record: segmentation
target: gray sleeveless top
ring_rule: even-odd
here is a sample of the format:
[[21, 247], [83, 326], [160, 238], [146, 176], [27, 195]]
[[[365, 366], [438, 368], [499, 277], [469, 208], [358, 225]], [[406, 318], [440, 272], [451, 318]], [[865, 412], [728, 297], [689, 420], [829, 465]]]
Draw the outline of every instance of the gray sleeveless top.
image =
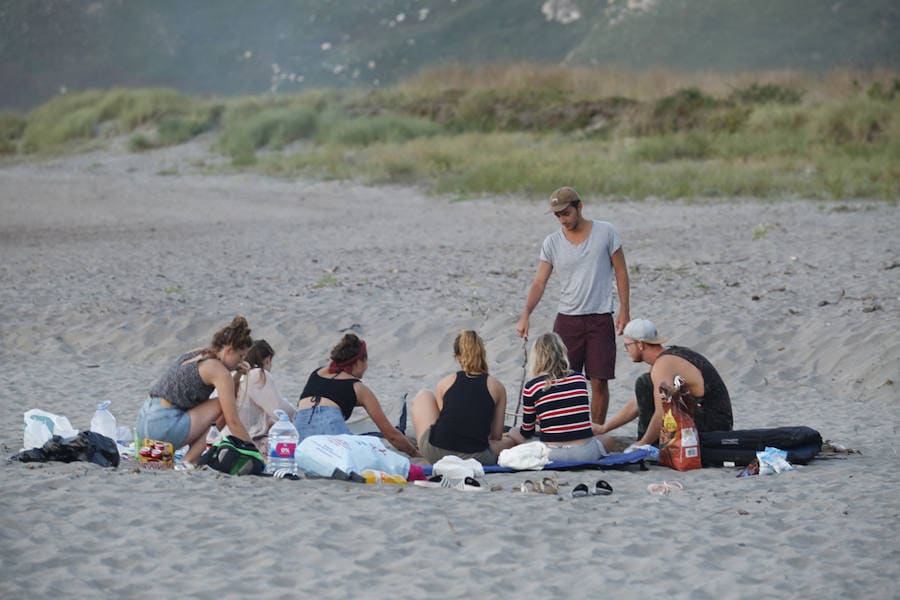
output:
[[149, 392], [150, 396], [165, 399], [179, 409], [188, 410], [208, 400], [215, 386], [207, 384], [201, 379], [199, 372], [199, 365], [204, 359], [186, 364], [181, 363], [200, 354], [203, 350], [195, 350], [182, 355], [167, 369], [163, 375], [151, 388]]

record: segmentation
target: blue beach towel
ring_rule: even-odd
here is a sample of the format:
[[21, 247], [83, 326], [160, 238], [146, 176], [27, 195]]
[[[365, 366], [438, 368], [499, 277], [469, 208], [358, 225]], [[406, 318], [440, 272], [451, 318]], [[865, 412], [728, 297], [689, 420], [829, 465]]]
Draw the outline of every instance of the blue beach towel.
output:
[[[633, 465], [638, 465], [642, 471], [647, 469], [644, 463], [650, 453], [646, 450], [639, 449], [626, 453], [611, 454], [596, 461], [581, 462], [553, 461], [544, 466], [541, 470], [574, 470], [597, 469], [621, 469]], [[485, 465], [483, 468], [485, 473], [509, 473], [518, 471], [512, 468], [496, 465]], [[421, 465], [425, 476], [430, 476], [432, 472], [432, 465]]]

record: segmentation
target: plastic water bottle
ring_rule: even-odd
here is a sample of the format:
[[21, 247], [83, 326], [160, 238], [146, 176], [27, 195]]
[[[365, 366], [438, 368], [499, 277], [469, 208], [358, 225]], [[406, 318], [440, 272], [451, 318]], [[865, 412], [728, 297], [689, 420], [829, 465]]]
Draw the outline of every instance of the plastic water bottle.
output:
[[115, 418], [107, 409], [111, 402], [106, 401], [97, 405], [97, 409], [91, 420], [90, 430], [105, 436], [115, 441], [117, 436], [117, 424]]
[[266, 472], [271, 474], [280, 469], [287, 469], [292, 473], [296, 473], [295, 451], [299, 441], [299, 434], [286, 413], [276, 409], [275, 413], [278, 419], [269, 430], [268, 439], [268, 456]]

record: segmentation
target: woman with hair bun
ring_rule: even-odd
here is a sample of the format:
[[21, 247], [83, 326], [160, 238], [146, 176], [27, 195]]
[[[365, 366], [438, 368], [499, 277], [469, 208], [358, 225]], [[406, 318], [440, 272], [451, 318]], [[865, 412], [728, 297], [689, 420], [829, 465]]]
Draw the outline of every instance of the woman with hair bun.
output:
[[461, 370], [440, 379], [434, 391], [421, 390], [412, 401], [411, 413], [420, 450], [425, 459], [433, 464], [448, 454], [465, 458], [474, 458], [484, 465], [496, 464], [497, 456], [502, 449], [512, 445], [509, 440], [503, 440], [506, 400], [506, 391], [504, 385], [489, 374], [485, 348], [482, 340], [474, 330], [464, 330], [456, 338], [453, 345], [454, 356]]
[[315, 370], [311, 373], [302, 392], [294, 418], [294, 424], [302, 440], [312, 435], [329, 435], [352, 434], [346, 423], [355, 406], [362, 406], [388, 442], [397, 449], [413, 457], [420, 455], [404, 434], [389, 422], [376, 396], [361, 380], [368, 367], [368, 357], [366, 343], [353, 333], [346, 333], [331, 352], [329, 365]]
[[[178, 357], [151, 388], [137, 418], [136, 427], [137, 436], [172, 443], [176, 449], [188, 444], [189, 449], [183, 458], [183, 465], [190, 469], [205, 449], [206, 437], [212, 423], [216, 423], [221, 427], [227, 424], [232, 435], [249, 442], [250, 436], [239, 418], [235, 397], [236, 383], [248, 369], [244, 356], [252, 344], [248, 322], [243, 316], [236, 316], [231, 323], [215, 333], [208, 347], [192, 350]], [[209, 398], [214, 389], [218, 397]]]

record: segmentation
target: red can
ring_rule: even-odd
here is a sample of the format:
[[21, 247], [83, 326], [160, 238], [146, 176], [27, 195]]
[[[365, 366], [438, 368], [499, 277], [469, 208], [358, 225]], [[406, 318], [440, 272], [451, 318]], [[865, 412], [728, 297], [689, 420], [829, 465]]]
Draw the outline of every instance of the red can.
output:
[[151, 457], [151, 448], [147, 446], [144, 446], [140, 448], [139, 453], [140, 456], [147, 458]]

